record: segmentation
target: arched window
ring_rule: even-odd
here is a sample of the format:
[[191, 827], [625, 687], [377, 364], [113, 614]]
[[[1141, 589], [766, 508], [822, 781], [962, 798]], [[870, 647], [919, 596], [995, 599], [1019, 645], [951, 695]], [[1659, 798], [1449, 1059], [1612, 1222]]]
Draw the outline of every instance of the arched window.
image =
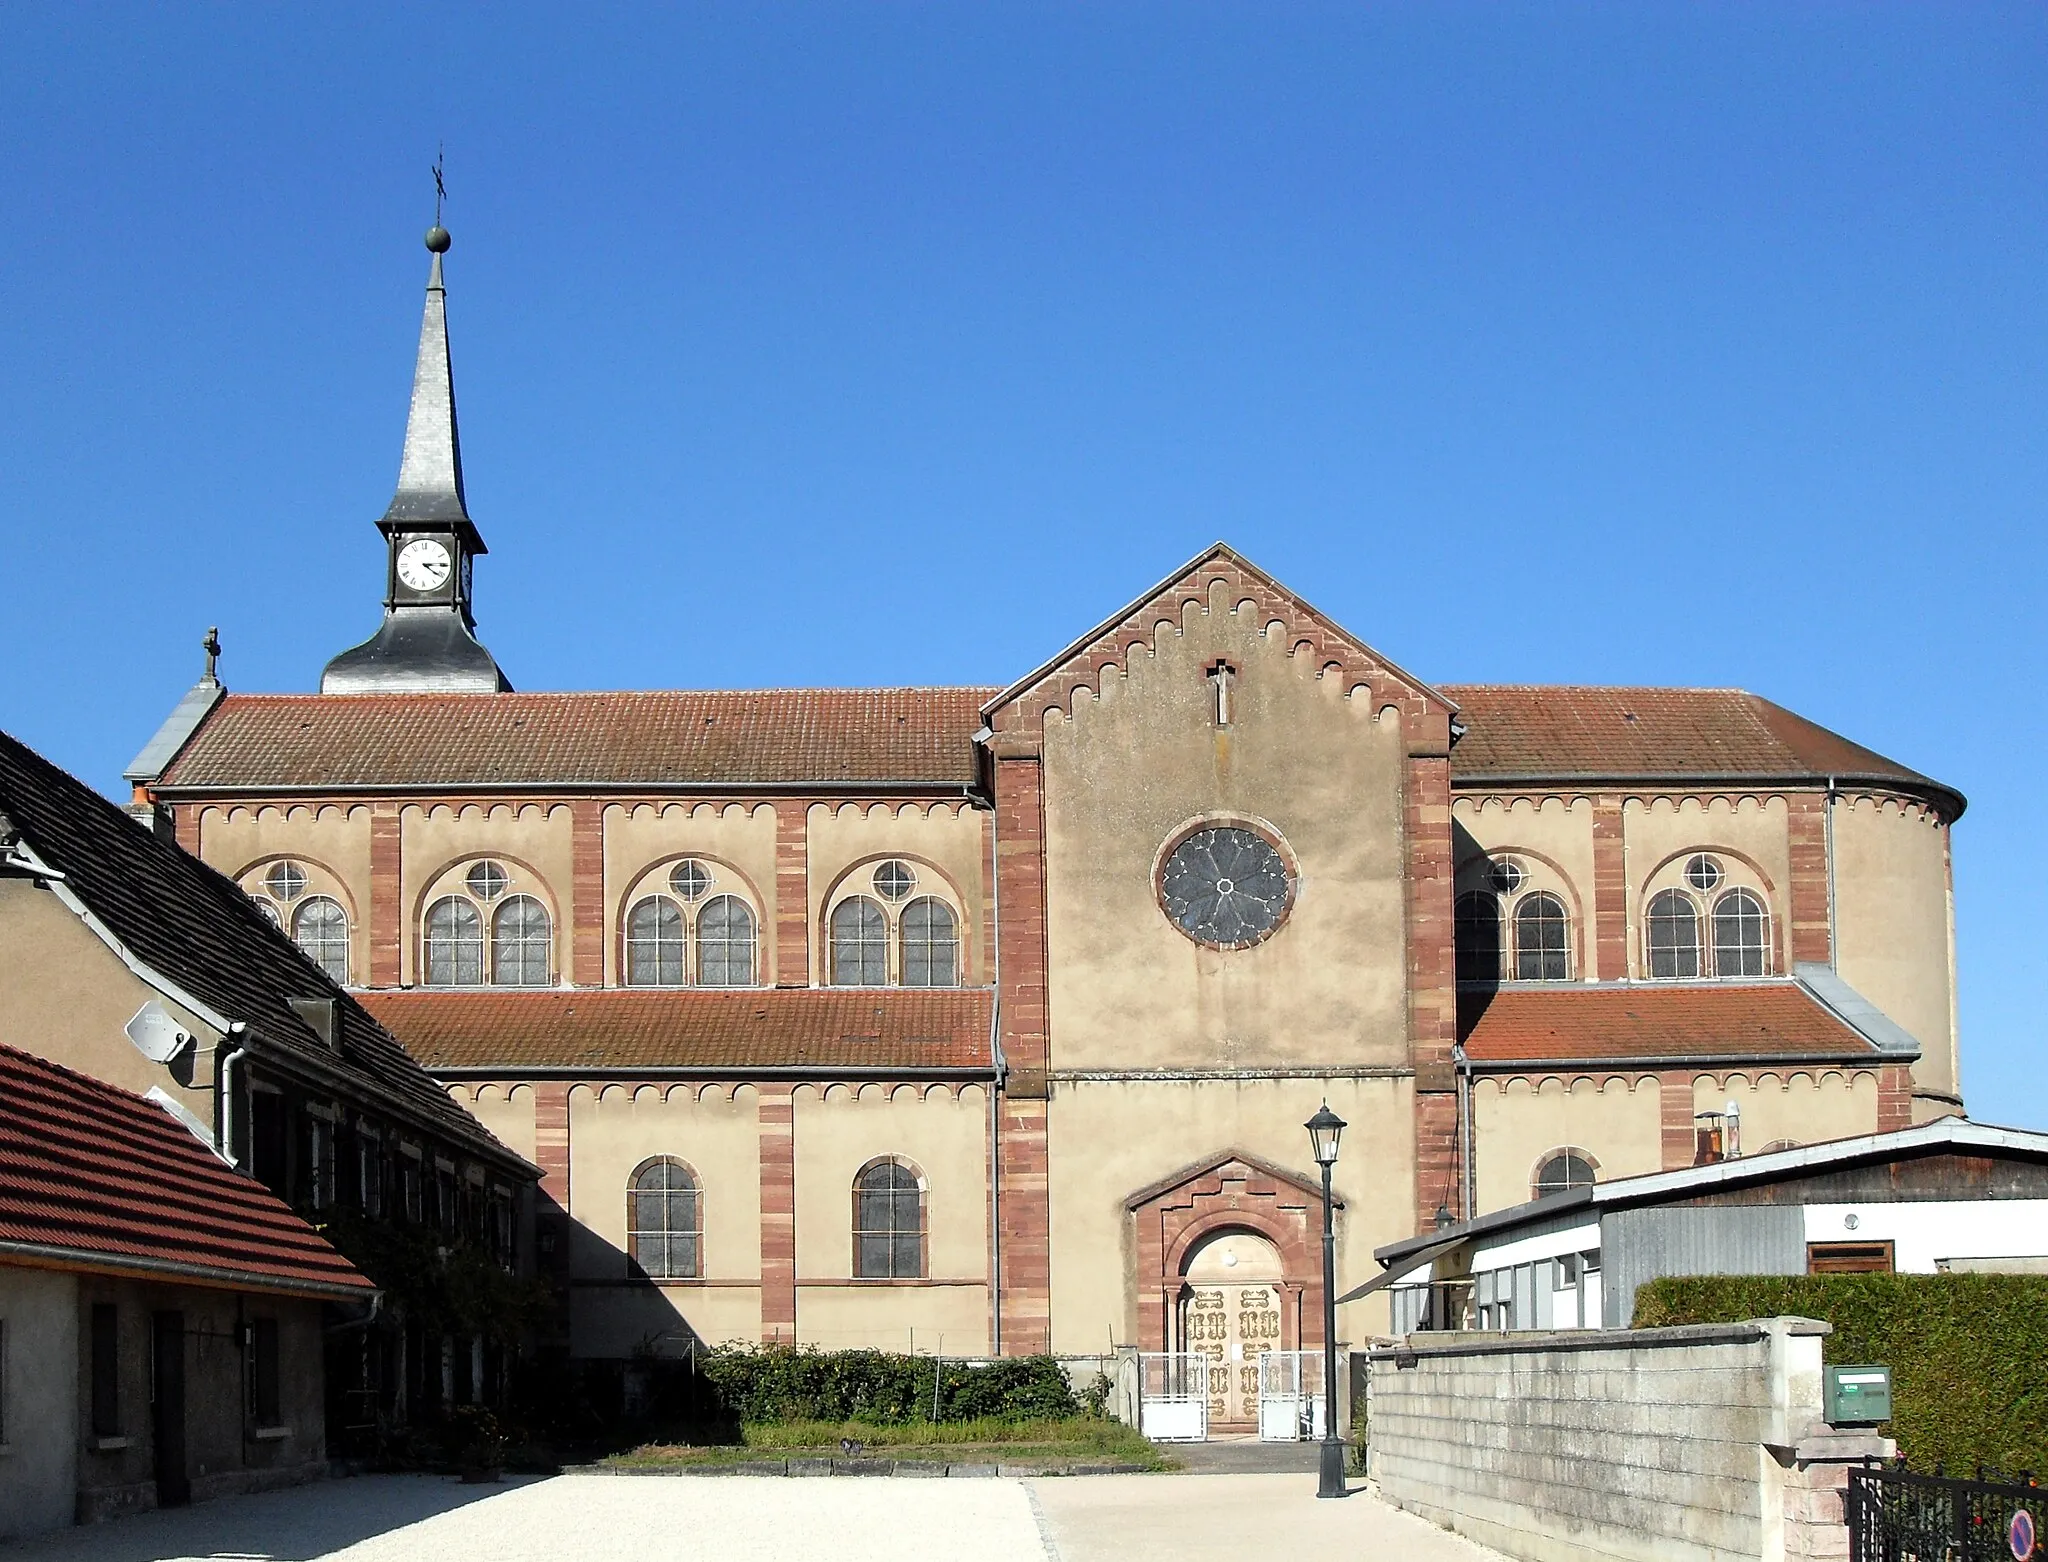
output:
[[1514, 907], [1516, 979], [1522, 981], [1561, 981], [1569, 978], [1568, 920], [1561, 898], [1547, 892], [1524, 895]]
[[551, 921], [545, 907], [535, 898], [523, 894], [508, 897], [498, 905], [492, 916], [492, 982], [500, 986], [547, 986], [551, 978]]
[[1545, 1159], [1538, 1169], [1534, 1185], [1534, 1197], [1541, 1198], [1578, 1188], [1592, 1186], [1596, 1180], [1595, 1168], [1588, 1157], [1574, 1150], [1562, 1150]]
[[869, 898], [857, 896], [844, 901], [834, 909], [831, 919], [831, 979], [835, 986], [885, 986], [887, 982], [887, 925], [881, 905]]
[[697, 917], [698, 982], [705, 987], [745, 987], [754, 983], [755, 947], [755, 921], [751, 908], [735, 895], [719, 895], [704, 904]]
[[1715, 975], [1723, 977], [1764, 975], [1767, 965], [1768, 921], [1763, 902], [1750, 890], [1738, 888], [1725, 893], [1713, 904], [1712, 919]]
[[865, 1279], [921, 1278], [924, 1272], [923, 1251], [923, 1202], [918, 1176], [909, 1167], [891, 1158], [867, 1166], [857, 1177], [854, 1190], [855, 1277]]
[[1647, 910], [1646, 939], [1648, 974], [1654, 978], [1694, 978], [1701, 974], [1699, 917], [1694, 902], [1682, 891], [1668, 888], [1653, 897]]
[[902, 949], [901, 980], [905, 987], [949, 987], [957, 984], [958, 946], [957, 926], [952, 910], [943, 901], [927, 896], [912, 901], [902, 913]]
[[274, 926], [282, 928], [283, 920], [278, 906], [266, 897], [259, 895], [251, 895], [252, 902], [260, 913]]
[[657, 1279], [696, 1278], [700, 1273], [701, 1205], [699, 1184], [687, 1166], [669, 1157], [657, 1157], [635, 1170], [628, 1191], [628, 1249], [630, 1258], [646, 1276]]
[[1501, 918], [1498, 897], [1490, 891], [1470, 891], [1458, 897], [1455, 907], [1454, 940], [1456, 979], [1460, 982], [1498, 982], [1501, 974]]
[[345, 910], [338, 902], [326, 895], [306, 898], [297, 908], [293, 918], [293, 936], [300, 947], [338, 983], [346, 984], [350, 977], [349, 948], [349, 926]]
[[679, 986], [684, 983], [685, 937], [683, 909], [675, 900], [660, 895], [644, 897], [633, 905], [628, 916], [626, 981], [628, 986]]
[[425, 982], [434, 986], [477, 986], [484, 982], [484, 942], [481, 916], [469, 901], [451, 896], [435, 902], [427, 913], [425, 932]]

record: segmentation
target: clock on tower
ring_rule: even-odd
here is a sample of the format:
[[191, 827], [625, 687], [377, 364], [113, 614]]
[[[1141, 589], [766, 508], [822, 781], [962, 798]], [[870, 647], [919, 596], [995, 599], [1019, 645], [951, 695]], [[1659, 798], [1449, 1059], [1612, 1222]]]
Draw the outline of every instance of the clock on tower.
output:
[[388, 559], [383, 624], [369, 640], [336, 656], [323, 671], [322, 693], [397, 692], [503, 692], [511, 687], [488, 650], [475, 638], [471, 596], [473, 559], [487, 549], [466, 508], [446, 326], [442, 258], [452, 241], [438, 222], [425, 239], [432, 256], [413, 388], [397, 490], [379, 526], [386, 539]]

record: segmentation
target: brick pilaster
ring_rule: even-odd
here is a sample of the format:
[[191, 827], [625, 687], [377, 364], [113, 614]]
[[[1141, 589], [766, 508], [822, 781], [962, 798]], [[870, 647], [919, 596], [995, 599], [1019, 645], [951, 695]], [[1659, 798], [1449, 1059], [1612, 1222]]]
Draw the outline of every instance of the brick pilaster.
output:
[[201, 856], [201, 819], [202, 805], [197, 804], [173, 805], [173, 836], [175, 843], [193, 857]]
[[1876, 1131], [1888, 1132], [1913, 1126], [1913, 1084], [1910, 1068], [1903, 1065], [1888, 1065], [1879, 1070]]
[[1789, 959], [1795, 963], [1828, 963], [1831, 957], [1827, 886], [1828, 868], [1826, 853], [1826, 798], [1811, 794], [1794, 794], [1788, 798], [1788, 839], [1791, 882], [1789, 888]]
[[1621, 798], [1613, 796], [1596, 797], [1593, 816], [1594, 934], [1595, 978], [1601, 981], [1618, 981], [1628, 978], [1627, 886], [1624, 841], [1625, 820]]
[[375, 801], [371, 806], [369, 853], [370, 882], [366, 933], [369, 956], [369, 985], [375, 988], [395, 988], [401, 980], [401, 952], [405, 921], [401, 901], [401, 818], [399, 804]]
[[794, 1122], [792, 1086], [764, 1084], [760, 1088], [757, 1111], [759, 1143], [761, 1229], [761, 1336], [764, 1342], [796, 1342], [797, 1302], [794, 1215]]
[[1409, 756], [1404, 815], [1406, 859], [1410, 1062], [1414, 1069], [1416, 1150], [1414, 1195], [1416, 1230], [1430, 1229], [1439, 1206], [1460, 1212], [1462, 1199], [1458, 1184], [1456, 1084], [1452, 1056], [1456, 1040], [1456, 996], [1453, 936], [1453, 849], [1448, 755], [1440, 752], [1423, 752]]
[[604, 890], [604, 803], [594, 800], [579, 800], [571, 803], [571, 899], [572, 935], [568, 977], [575, 986], [600, 987], [604, 984], [605, 923]]
[[807, 804], [800, 800], [783, 800], [776, 802], [775, 959], [775, 983], [782, 988], [810, 986]]
[[1004, 1095], [999, 1106], [1000, 1245], [1002, 1262], [1000, 1292], [1000, 1336], [995, 1345], [999, 1355], [1031, 1354], [1050, 1351], [1050, 1284], [1048, 1100]]
[[1661, 1170], [1688, 1168], [1694, 1164], [1697, 1146], [1695, 1137], [1692, 1075], [1682, 1072], [1665, 1072], [1658, 1075], [1660, 1108]]

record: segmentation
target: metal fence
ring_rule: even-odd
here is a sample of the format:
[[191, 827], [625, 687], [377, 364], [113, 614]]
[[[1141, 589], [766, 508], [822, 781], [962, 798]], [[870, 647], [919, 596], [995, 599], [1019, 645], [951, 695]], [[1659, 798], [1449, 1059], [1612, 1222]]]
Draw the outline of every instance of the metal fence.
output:
[[1972, 1480], [1912, 1471], [1900, 1464], [1851, 1470], [1846, 1509], [1852, 1562], [2040, 1562], [2048, 1556], [2042, 1530], [2048, 1522], [2048, 1490], [2026, 1473], [2012, 1479], [1990, 1478], [1980, 1469]]

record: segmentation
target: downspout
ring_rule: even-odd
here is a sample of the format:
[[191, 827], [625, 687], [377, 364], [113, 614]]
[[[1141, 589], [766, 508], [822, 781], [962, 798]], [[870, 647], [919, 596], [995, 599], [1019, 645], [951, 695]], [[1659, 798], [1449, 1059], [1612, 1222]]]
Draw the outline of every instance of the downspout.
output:
[[[232, 1113], [234, 1083], [229, 1074], [245, 1059], [246, 1048], [237, 1044], [231, 1051], [217, 1046], [214, 1053], [215, 1150], [239, 1170], [242, 1160], [235, 1152]], [[230, 1037], [242, 1035], [247, 1029], [246, 1022], [232, 1021], [227, 1029]]]
[[1837, 926], [1836, 878], [1836, 862], [1833, 814], [1836, 795], [1836, 778], [1831, 775], [1827, 778], [1827, 789], [1824, 799], [1824, 846], [1827, 862], [1827, 917], [1829, 936], [1829, 967], [1839, 970]]
[[989, 1092], [989, 1129], [990, 1287], [991, 1355], [1001, 1354], [1002, 1326], [1002, 1282], [999, 1096], [1005, 1084], [1006, 1067], [1001, 1040], [1001, 1013], [1002, 995], [1000, 941], [1001, 903], [998, 891], [999, 837], [999, 810], [996, 806], [993, 759], [991, 755], [990, 788], [990, 854], [987, 892], [992, 912], [993, 946], [989, 954], [993, 986], [991, 1010], [991, 1055], [995, 1076]]
[[1455, 1043], [1453, 1051], [1453, 1058], [1459, 1081], [1459, 1122], [1462, 1219], [1469, 1222], [1474, 1216], [1473, 1155], [1471, 1101], [1472, 1066], [1462, 1043]]

